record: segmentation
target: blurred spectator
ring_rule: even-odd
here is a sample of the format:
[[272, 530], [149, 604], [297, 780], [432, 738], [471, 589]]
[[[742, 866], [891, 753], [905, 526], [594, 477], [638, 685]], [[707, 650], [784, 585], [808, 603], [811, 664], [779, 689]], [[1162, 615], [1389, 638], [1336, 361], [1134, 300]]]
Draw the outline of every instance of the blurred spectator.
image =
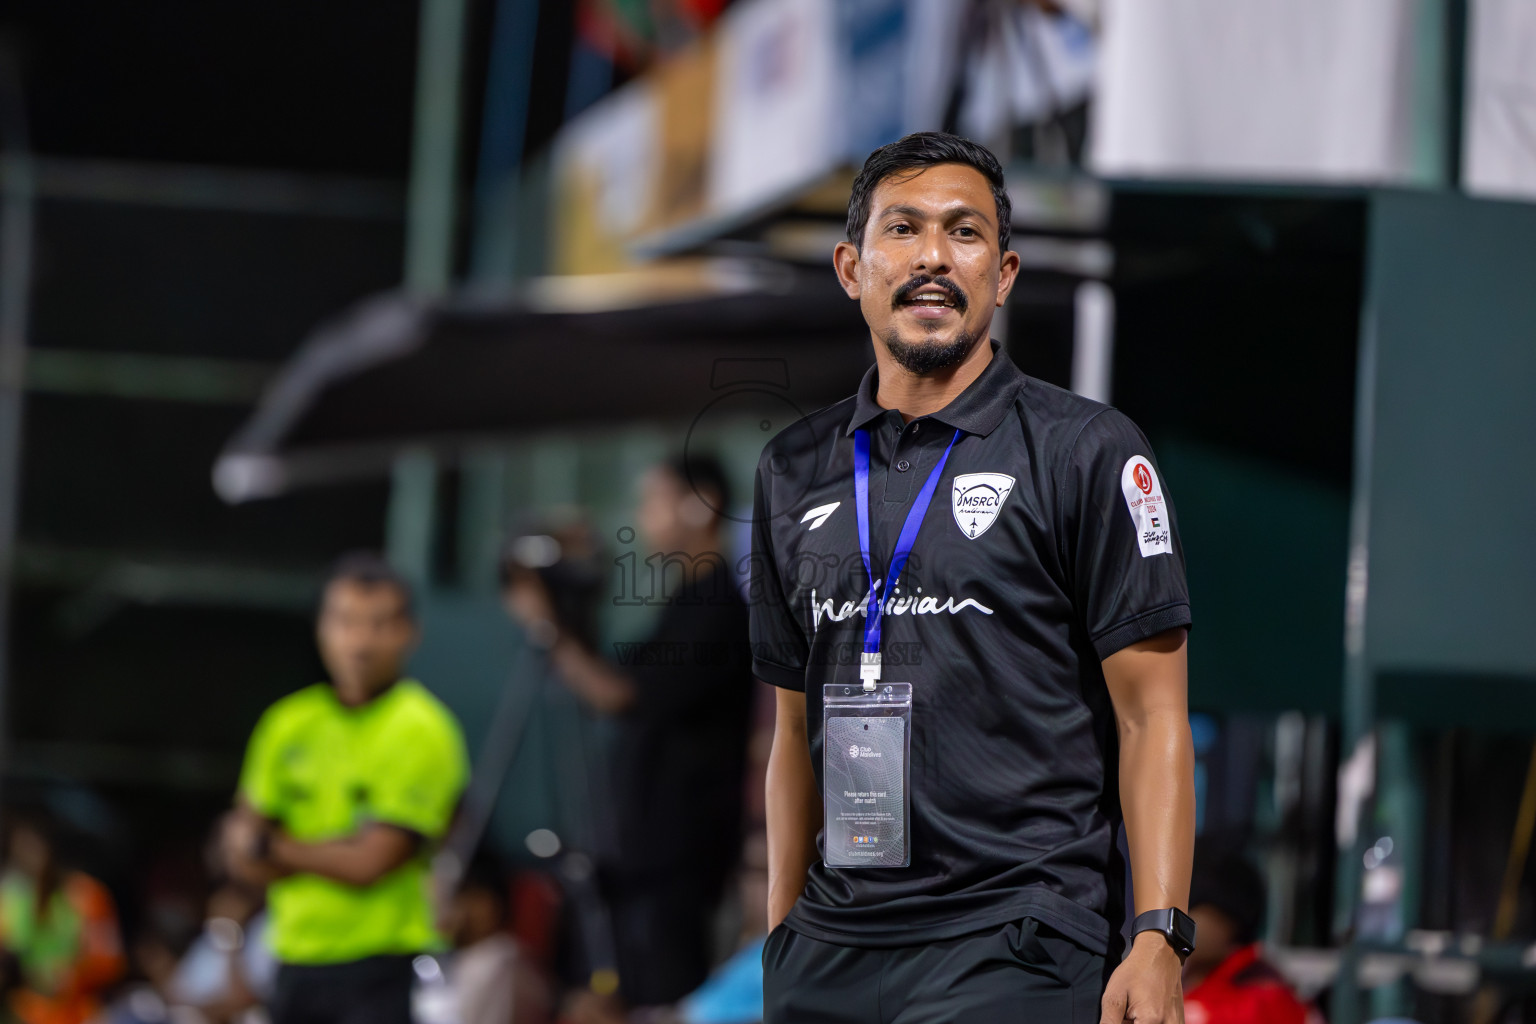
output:
[[713, 971], [707, 981], [675, 1006], [653, 1007], [627, 1014], [611, 1001], [587, 992], [578, 995], [567, 1009], [569, 1024], [760, 1024], [763, 1017], [763, 974], [762, 955], [767, 933], [767, 855], [765, 834], [756, 833], [745, 843], [739, 881], [743, 913], [740, 944], [735, 954]]
[[[704, 980], [712, 962], [712, 917], [740, 851], [743, 791], [752, 692], [746, 607], [722, 550], [721, 521], [731, 499], [725, 473], [716, 459], [695, 457], [652, 467], [641, 479], [635, 526], [653, 556], [641, 559], [640, 596], [665, 601], [656, 629], [643, 643], [615, 644], [622, 665], [596, 654], [561, 618], [543, 577], [515, 561], [506, 572], [505, 606], [527, 631], [530, 642], [547, 648], [554, 673], [596, 713], [613, 717], [618, 728], [611, 759], [618, 858], [604, 856], [602, 876], [613, 919], [621, 992], [630, 1006], [672, 1004]], [[644, 572], [656, 572], [655, 591], [647, 591]]]
[[131, 962], [141, 981], [118, 991], [110, 1008], [96, 1024], [267, 1024], [263, 1005], [270, 996], [276, 965], [265, 940], [265, 916], [261, 888], [223, 878], [222, 856], [217, 829], [204, 849], [203, 868], [216, 883], [207, 898], [195, 898], [186, 889], [189, 878], [197, 877], [196, 862], [162, 862], [154, 872], [176, 873], [151, 884], [147, 893], [144, 920], [131, 942]]
[[1190, 914], [1196, 923], [1196, 947], [1184, 968], [1185, 1014], [1186, 1024], [1304, 1024], [1309, 1018], [1308, 1007], [1294, 996], [1284, 978], [1264, 960], [1258, 938], [1265, 912], [1266, 894], [1262, 876], [1240, 852], [1224, 849], [1203, 837], [1196, 845], [1190, 899]]
[[538, 971], [509, 932], [510, 914], [507, 877], [492, 861], [481, 859], [472, 864], [450, 904], [447, 924], [455, 950], [445, 972], [456, 1002], [458, 1024], [545, 1024], [550, 1018], [550, 991]]
[[767, 934], [767, 901], [768, 891], [766, 834], [757, 833], [745, 844], [739, 878], [743, 915], [739, 948], [735, 954], [717, 969], [703, 985], [688, 996], [678, 1007], [676, 1018], [684, 1024], [757, 1024], [763, 1017], [763, 978], [762, 953]]
[[427, 846], [444, 834], [467, 778], [467, 758], [458, 722], [418, 681], [400, 678], [403, 662], [418, 638], [409, 584], [375, 555], [353, 555], [339, 562], [323, 592], [317, 632], [320, 651], [332, 682], [308, 687], [274, 704], [259, 721], [248, 748], [235, 809], [226, 820], [222, 844], [232, 876], [267, 888], [272, 950], [280, 962], [270, 1009], [274, 1024], [410, 1024], [414, 956], [442, 947], [429, 902]]
[[272, 997], [277, 965], [267, 944], [267, 920], [260, 889], [234, 880], [219, 886], [209, 898], [205, 925], [166, 981], [165, 994], [171, 1005], [195, 1007], [210, 1024], [257, 1024], [252, 1012]]
[[0, 945], [12, 961], [8, 1004], [15, 1019], [25, 1024], [81, 1024], [99, 1011], [102, 993], [122, 977], [125, 966], [118, 923], [111, 895], [99, 881], [60, 864], [52, 819], [40, 811], [16, 812], [11, 816], [4, 872], [0, 880]]

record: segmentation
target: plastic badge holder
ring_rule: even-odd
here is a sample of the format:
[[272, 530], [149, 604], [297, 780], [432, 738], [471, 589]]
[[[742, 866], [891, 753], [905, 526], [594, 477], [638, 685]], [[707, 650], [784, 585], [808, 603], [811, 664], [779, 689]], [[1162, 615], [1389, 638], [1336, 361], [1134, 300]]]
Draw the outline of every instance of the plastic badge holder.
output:
[[824, 729], [823, 734], [824, 864], [836, 868], [907, 867], [910, 863], [909, 808], [909, 765], [912, 707], [911, 683], [879, 683], [871, 692], [854, 683], [823, 686]]

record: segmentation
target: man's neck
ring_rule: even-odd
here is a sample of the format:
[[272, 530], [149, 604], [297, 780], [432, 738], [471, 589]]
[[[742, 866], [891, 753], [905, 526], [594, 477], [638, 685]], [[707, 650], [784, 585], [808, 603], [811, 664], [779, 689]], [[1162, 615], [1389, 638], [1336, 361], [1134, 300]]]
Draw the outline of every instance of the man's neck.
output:
[[388, 682], [358, 698], [349, 699], [348, 695], [344, 694], [341, 688], [332, 684], [337, 699], [343, 706], [354, 710], [370, 705], [392, 690], [398, 682], [398, 674]]
[[877, 404], [883, 408], [898, 410], [905, 422], [942, 410], [978, 378], [993, 357], [990, 339], [981, 337], [966, 357], [957, 363], [920, 375], [908, 371], [897, 362], [880, 339], [874, 341], [878, 375]]

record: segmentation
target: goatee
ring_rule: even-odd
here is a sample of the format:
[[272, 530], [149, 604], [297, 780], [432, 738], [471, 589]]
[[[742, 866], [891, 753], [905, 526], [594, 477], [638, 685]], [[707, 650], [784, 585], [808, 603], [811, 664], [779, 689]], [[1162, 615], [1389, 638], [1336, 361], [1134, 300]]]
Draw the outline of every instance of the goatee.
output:
[[891, 355], [900, 366], [912, 374], [921, 376], [956, 365], [961, 362], [971, 353], [979, 338], [979, 334], [962, 332], [948, 343], [930, 342], [909, 343], [901, 339], [894, 326], [884, 335], [884, 340]]

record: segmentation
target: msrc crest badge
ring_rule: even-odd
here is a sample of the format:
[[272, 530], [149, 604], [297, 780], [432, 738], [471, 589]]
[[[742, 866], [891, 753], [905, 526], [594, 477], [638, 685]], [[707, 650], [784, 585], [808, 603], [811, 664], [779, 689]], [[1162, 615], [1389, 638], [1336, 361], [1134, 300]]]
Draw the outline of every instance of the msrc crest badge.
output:
[[969, 539], [976, 539], [988, 530], [995, 521], [1015, 482], [1015, 477], [997, 473], [957, 474], [953, 482], [953, 515], [962, 533]]

